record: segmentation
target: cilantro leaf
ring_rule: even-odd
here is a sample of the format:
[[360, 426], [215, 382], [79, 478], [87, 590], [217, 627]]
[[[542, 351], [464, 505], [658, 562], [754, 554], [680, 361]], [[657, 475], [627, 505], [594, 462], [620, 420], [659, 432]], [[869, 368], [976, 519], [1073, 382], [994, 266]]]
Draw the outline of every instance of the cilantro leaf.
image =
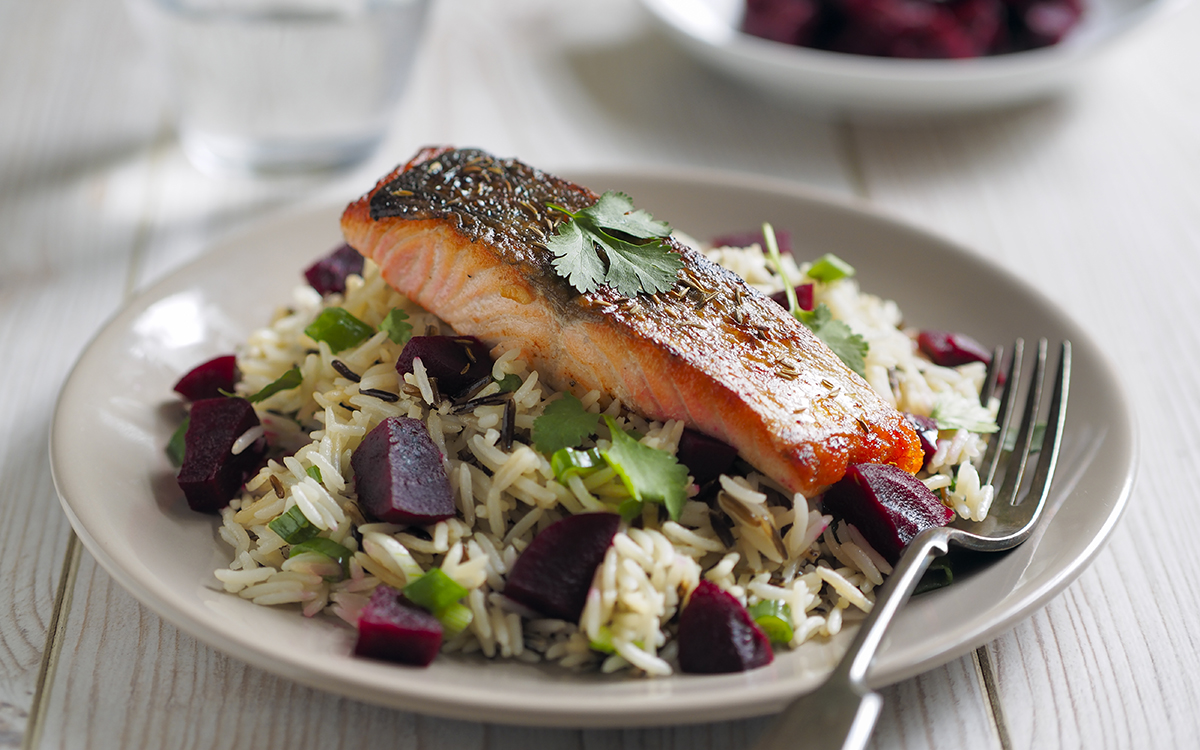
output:
[[580, 292], [594, 291], [604, 279], [605, 271], [603, 261], [589, 246], [593, 242], [585, 234], [579, 223], [571, 220], [559, 227], [558, 232], [546, 242], [546, 246], [556, 256], [553, 262], [556, 272]]
[[965, 429], [971, 432], [982, 433], [997, 433], [998, 428], [988, 409], [982, 406], [975, 399], [944, 393], [937, 396], [931, 416], [937, 423], [939, 430], [948, 430]]
[[671, 453], [644, 445], [625, 433], [611, 417], [604, 417], [612, 435], [612, 446], [602, 453], [605, 460], [618, 474], [633, 498], [641, 502], [654, 502], [664, 504], [672, 520], [678, 521], [687, 497], [688, 471]]
[[869, 345], [862, 336], [855, 334], [845, 322], [834, 319], [828, 307], [822, 302], [812, 312], [798, 311], [795, 315], [805, 325], [835, 353], [849, 368], [861, 376], [865, 376], [865, 358], [869, 350]]
[[247, 397], [247, 400], [252, 403], [257, 403], [281, 391], [288, 390], [298, 387], [302, 382], [302, 375], [298, 367], [293, 367], [271, 383], [266, 386], [258, 392]]
[[523, 384], [521, 377], [512, 373], [510, 373], [500, 380], [496, 381], [500, 388], [500, 392], [514, 392], [521, 388]]
[[392, 343], [400, 344], [406, 343], [411, 339], [413, 328], [408, 321], [410, 315], [398, 308], [393, 308], [384, 318], [379, 325], [379, 329], [387, 334]]
[[571, 448], [580, 445], [583, 440], [594, 433], [599, 420], [599, 415], [586, 411], [578, 398], [568, 393], [563, 398], [548, 405], [541, 416], [534, 420], [532, 431], [534, 444], [538, 451], [550, 455], [563, 448]]
[[546, 243], [546, 247], [555, 255], [554, 265], [556, 272], [580, 292], [592, 292], [602, 284], [607, 284], [624, 296], [633, 296], [642, 292], [653, 293], [670, 289], [675, 283], [677, 273], [683, 266], [683, 259], [662, 241], [672, 231], [667, 223], [654, 220], [646, 211], [635, 210], [629, 196], [611, 191], [601, 196], [597, 203], [576, 213], [552, 204], [549, 206], [570, 217]]

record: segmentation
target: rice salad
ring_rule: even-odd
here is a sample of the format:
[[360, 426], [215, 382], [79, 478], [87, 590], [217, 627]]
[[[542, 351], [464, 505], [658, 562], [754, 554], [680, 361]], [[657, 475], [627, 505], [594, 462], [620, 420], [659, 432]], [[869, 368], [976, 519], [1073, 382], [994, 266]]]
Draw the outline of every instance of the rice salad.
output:
[[[310, 286], [299, 287], [268, 327], [254, 331], [237, 354], [237, 396], [258, 394], [296, 367], [299, 386], [277, 391], [254, 404], [273, 456], [221, 513], [220, 537], [232, 548], [230, 564], [214, 573], [227, 592], [262, 605], [298, 605], [305, 616], [330, 615], [354, 626], [380, 583], [398, 589], [436, 567], [465, 589], [471, 624], [443, 643], [441, 650], [561, 665], [573, 669], [664, 676], [678, 671], [675, 616], [699, 581], [708, 580], [746, 606], [781, 601], [790, 625], [789, 647], [833, 635], [868, 612], [890, 566], [853, 526], [821, 513], [817, 501], [789, 491], [742, 462], [719, 480], [715, 503], [703, 502], [693, 481], [678, 520], [670, 520], [655, 503], [644, 503], [638, 516], [624, 521], [598, 567], [579, 623], [539, 617], [502, 596], [507, 574], [535, 535], [560, 518], [588, 511], [615, 511], [631, 494], [612, 467], [558, 481], [548, 456], [534, 449], [529, 431], [548, 405], [561, 398], [513, 348], [492, 362], [492, 383], [459, 403], [438, 393], [419, 361], [401, 378], [395, 364], [404, 346], [378, 328], [392, 310], [403, 310], [414, 332], [453, 335], [444, 323], [390, 288], [369, 259], [360, 273], [347, 277], [344, 292], [323, 296]], [[866, 340], [865, 378], [897, 410], [941, 419], [936, 451], [918, 477], [959, 517], [982, 521], [993, 497], [976, 472], [996, 410], [978, 405], [986, 368], [978, 362], [951, 368], [936, 365], [920, 353], [896, 303], [862, 292], [852, 276], [825, 283], [812, 278], [786, 254], [781, 275], [759, 245], [710, 248], [676, 234], [768, 295], [790, 284], [813, 283], [814, 299]], [[380, 421], [397, 416], [421, 420], [441, 453], [456, 505], [457, 515], [427, 527], [370, 522], [356, 504], [350, 460], [359, 443]], [[646, 420], [607, 395], [594, 390], [579, 398], [584, 410], [609, 417], [644, 445], [675, 454], [685, 424]], [[363, 342], [334, 354], [327, 342], [310, 339], [304, 330], [328, 307], [341, 307], [377, 331]], [[341, 562], [315, 551], [295, 553], [270, 524], [287, 513], [300, 514], [324, 537], [350, 551]], [[608, 448], [609, 434], [603, 423], [584, 447]], [[510, 408], [512, 447], [505, 449], [505, 408]]]

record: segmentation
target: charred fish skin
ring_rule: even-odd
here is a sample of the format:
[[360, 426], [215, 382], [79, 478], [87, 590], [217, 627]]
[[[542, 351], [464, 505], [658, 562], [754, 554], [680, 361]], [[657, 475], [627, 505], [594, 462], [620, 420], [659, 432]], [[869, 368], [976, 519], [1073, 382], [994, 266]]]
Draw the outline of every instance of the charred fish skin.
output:
[[838, 480], [853, 463], [890, 463], [914, 473], [924, 457], [917, 436], [905, 419], [784, 309], [696, 251], [671, 239], [667, 242], [685, 263], [672, 290], [627, 297], [606, 286], [581, 295], [553, 270], [553, 255], [543, 243], [565, 217], [548, 203], [576, 211], [597, 201], [596, 193], [512, 159], [498, 159], [479, 149], [427, 148], [379, 182], [373, 190], [345, 210], [342, 223], [347, 242], [380, 265], [385, 281], [448, 322], [458, 333], [480, 337], [499, 353], [516, 348], [554, 387], [581, 394], [593, 388], [613, 395], [629, 408], [655, 420], [677, 419], [736, 447], [744, 459], [791, 490], [811, 496]]

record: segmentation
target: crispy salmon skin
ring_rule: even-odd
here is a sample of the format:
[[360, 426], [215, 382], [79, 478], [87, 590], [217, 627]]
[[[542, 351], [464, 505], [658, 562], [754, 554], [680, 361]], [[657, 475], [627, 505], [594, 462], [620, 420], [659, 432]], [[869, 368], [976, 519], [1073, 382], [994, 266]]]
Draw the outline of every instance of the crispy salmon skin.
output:
[[555, 272], [552, 253], [543, 244], [565, 217], [546, 204], [577, 211], [596, 202], [597, 194], [512, 159], [498, 159], [480, 150], [424, 149], [345, 210], [341, 224], [347, 243], [378, 264], [387, 283], [447, 322], [459, 334], [476, 336], [491, 346], [496, 356], [516, 348], [551, 386], [581, 395], [594, 388], [612, 395], [633, 411], [655, 420], [675, 419], [734, 446], [747, 462], [790, 489], [811, 496], [841, 478], [851, 463], [888, 463], [914, 473], [923, 463], [919, 439], [905, 419], [789, 313], [734, 274], [673, 239], [667, 241], [685, 262], [674, 287], [665, 293], [627, 297], [606, 286], [581, 294]]

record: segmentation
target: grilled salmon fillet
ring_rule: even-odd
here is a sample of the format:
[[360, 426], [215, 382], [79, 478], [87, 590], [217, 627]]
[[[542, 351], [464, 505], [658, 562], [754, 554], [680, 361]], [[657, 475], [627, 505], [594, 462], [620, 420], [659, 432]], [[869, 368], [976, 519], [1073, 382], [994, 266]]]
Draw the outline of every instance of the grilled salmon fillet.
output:
[[672, 239], [667, 242], [685, 261], [673, 289], [654, 295], [623, 296], [607, 286], [581, 294], [556, 273], [544, 243], [565, 216], [547, 206], [548, 202], [576, 212], [596, 202], [597, 194], [512, 159], [499, 159], [479, 150], [430, 148], [395, 170], [343, 212], [342, 227], [347, 243], [377, 263], [389, 285], [442, 318], [460, 334], [475, 336], [494, 347], [495, 356], [516, 348], [552, 387], [582, 395], [593, 388], [615, 396], [627, 407], [653, 420], [675, 419], [735, 447], [743, 459], [793, 491], [811, 496], [841, 478], [851, 463], [889, 463], [914, 473], [923, 463], [919, 439], [905, 419], [788, 312], [734, 274]]

